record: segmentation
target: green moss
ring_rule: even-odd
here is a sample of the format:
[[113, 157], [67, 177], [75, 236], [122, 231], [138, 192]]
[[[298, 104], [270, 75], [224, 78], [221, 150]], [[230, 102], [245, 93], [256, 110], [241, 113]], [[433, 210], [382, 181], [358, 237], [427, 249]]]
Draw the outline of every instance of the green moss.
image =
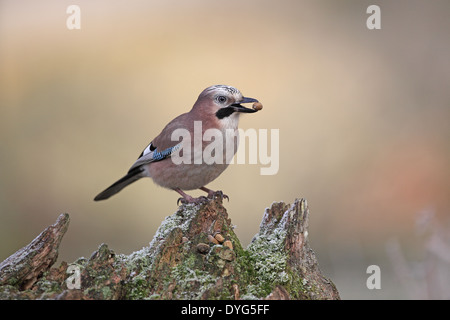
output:
[[284, 286], [289, 293], [291, 298], [294, 299], [300, 299], [302, 300], [310, 298], [307, 294], [308, 290], [309, 292], [309, 287], [307, 290], [307, 280], [300, 277], [299, 272], [290, 268], [287, 268], [287, 271], [290, 277], [290, 280]]
[[113, 294], [113, 293], [109, 286], [104, 286], [101, 291], [102, 291], [103, 299], [107, 300], [111, 299], [111, 298]]
[[190, 268], [185, 265], [178, 265], [172, 272], [172, 276], [177, 284], [175, 293], [178, 299], [200, 299], [202, 294], [216, 283], [217, 279], [218, 278], [205, 271]]
[[127, 293], [126, 299], [137, 300], [145, 299], [150, 296], [151, 292], [151, 290], [149, 286], [148, 280], [140, 275], [136, 276], [126, 285], [128, 294]]
[[248, 264], [252, 267], [248, 270], [250, 279], [257, 279], [247, 286], [247, 295], [263, 298], [270, 294], [276, 285], [285, 285], [292, 281], [292, 276], [286, 271], [288, 254], [284, 251], [284, 244], [286, 232], [283, 228], [277, 228], [270, 233], [264, 234], [259, 234], [255, 237], [247, 248], [248, 256], [247, 255]]
[[17, 278], [13, 277], [9, 278], [11, 279], [8, 279], [7, 285], [13, 286], [17, 286], [19, 284], [19, 280]]
[[117, 270], [117, 265], [124, 265], [130, 274], [135, 273], [139, 273], [144, 272], [148, 270], [152, 263], [152, 257], [149, 252], [149, 248], [146, 247], [138, 251], [134, 252], [128, 256], [124, 255], [117, 255], [115, 265]]
[[0, 300], [6, 300], [13, 299], [10, 297], [17, 296], [19, 290], [15, 287], [14, 286], [7, 284], [4, 285], [0, 286]]
[[78, 258], [75, 262], [71, 263], [71, 265], [75, 264], [81, 266], [79, 267], [83, 267], [87, 264], [88, 260], [86, 258], [82, 257]]
[[[124, 266], [128, 273], [126, 277], [128, 280], [124, 283], [124, 287], [126, 294], [125, 299], [139, 300], [148, 298], [152, 292], [150, 283], [148, 278], [150, 273], [150, 269], [152, 265], [152, 256], [149, 255], [148, 246], [138, 251], [134, 252], [128, 256], [118, 254], [116, 263]], [[116, 270], [119, 268], [117, 265]]]
[[204, 262], [200, 254], [190, 252], [183, 262], [173, 268], [167, 281], [176, 283], [176, 287], [173, 293], [175, 299], [200, 299], [202, 293], [216, 283], [217, 277], [205, 270]]
[[38, 280], [34, 286], [38, 288], [40, 292], [50, 293], [59, 292], [61, 291], [61, 287], [60, 284], [55, 281], [49, 281], [44, 278], [43, 278], [39, 280]]
[[[294, 213], [291, 209], [290, 216], [284, 214], [287, 208], [283, 203], [275, 204], [277, 208], [266, 211], [265, 216], [273, 218], [264, 221], [258, 233], [247, 248], [243, 248], [231, 225], [225, 210], [218, 202], [201, 205], [184, 205], [174, 214], [166, 218], [159, 227], [149, 246], [127, 256], [122, 254], [117, 255], [104, 244], [100, 245], [98, 249], [89, 259], [80, 258], [72, 264], [78, 265], [82, 271], [82, 291], [87, 298], [100, 299], [234, 299], [238, 291], [241, 299], [261, 299], [266, 297], [280, 284], [293, 299], [305, 299], [320, 296], [321, 285], [312, 277], [309, 282], [301, 276], [307, 270], [299, 270], [303, 266], [289, 260], [289, 254], [285, 249], [287, 229], [291, 233], [287, 225], [288, 217], [292, 220]], [[6, 285], [0, 287], [0, 298], [6, 298], [15, 291], [14, 296], [25, 299], [37, 293], [40, 299], [54, 298], [57, 293], [67, 289], [63, 279], [67, 265], [59, 267], [59, 272], [45, 273], [37, 281], [33, 290], [18, 291], [19, 288]], [[222, 244], [213, 244], [209, 242], [208, 235], [215, 234], [216, 228], [226, 240], [231, 240], [233, 250]], [[10, 279], [13, 284], [17, 284], [18, 279]], [[199, 248], [198, 243], [204, 243]], [[202, 247], [207, 249], [198, 251]]]

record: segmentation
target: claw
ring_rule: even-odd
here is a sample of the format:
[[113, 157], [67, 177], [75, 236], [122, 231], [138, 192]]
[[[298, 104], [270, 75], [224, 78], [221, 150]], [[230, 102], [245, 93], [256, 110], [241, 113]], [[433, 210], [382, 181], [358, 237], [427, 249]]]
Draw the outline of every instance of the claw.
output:
[[185, 198], [181, 197], [177, 199], [177, 206], [179, 206], [180, 201], [182, 204], [186, 204], [187, 202]]
[[229, 202], [229, 197], [227, 195], [223, 194], [223, 192], [219, 190], [218, 191], [214, 191], [205, 187], [201, 187], [200, 189], [208, 193], [208, 196], [206, 196], [210, 199], [214, 199], [219, 196], [222, 201], [225, 197]]
[[197, 198], [194, 198], [194, 202], [198, 204], [199, 203], [205, 202], [206, 201], [207, 203], [208, 199], [208, 198], [204, 196], [201, 196]]
[[190, 204], [188, 203], [200, 204], [208, 201], [208, 198], [204, 196], [201, 196], [197, 198], [195, 198], [188, 196], [190, 197], [182, 197], [178, 198], [177, 203], [178, 206], [180, 202], [183, 204]]
[[229, 197], [220, 190], [217, 191], [212, 194], [212, 198], [214, 199], [215, 197], [219, 197], [222, 199], [220, 200], [227, 199], [229, 202]]
[[221, 200], [226, 199], [229, 201], [229, 197], [219, 190], [220, 191], [214, 191], [209, 189], [205, 187], [201, 187], [200, 189], [208, 193], [208, 196], [201, 196], [197, 198], [193, 198], [193, 197], [185, 193], [181, 190], [182, 189], [177, 188], [173, 190], [177, 192], [183, 197], [178, 198], [177, 203], [178, 206], [180, 203], [185, 204], [191, 203], [198, 204], [209, 201], [209, 199], [213, 199], [220, 198]]

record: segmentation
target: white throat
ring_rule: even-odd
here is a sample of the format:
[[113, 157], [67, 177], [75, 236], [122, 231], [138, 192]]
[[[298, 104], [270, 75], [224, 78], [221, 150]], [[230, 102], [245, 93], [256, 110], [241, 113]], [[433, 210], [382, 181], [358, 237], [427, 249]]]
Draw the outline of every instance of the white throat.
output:
[[238, 127], [239, 119], [239, 115], [241, 115], [237, 112], [234, 112], [234, 113], [227, 117], [225, 117], [219, 120], [220, 125], [221, 123], [222, 129], [221, 127], [222, 130], [231, 129], [237, 129]]

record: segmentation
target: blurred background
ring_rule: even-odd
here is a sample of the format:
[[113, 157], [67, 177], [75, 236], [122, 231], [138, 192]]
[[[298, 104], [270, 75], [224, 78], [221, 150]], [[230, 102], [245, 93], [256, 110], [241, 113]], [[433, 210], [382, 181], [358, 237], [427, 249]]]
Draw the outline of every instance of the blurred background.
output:
[[[310, 243], [318, 258], [322, 272], [334, 281], [343, 299], [387, 299], [450, 298], [450, 58], [450, 1], [371, 1], [349, 0], [293, 1], [230, 0], [225, 2], [200, 0], [180, 1], [16, 1], [0, 0], [0, 261], [27, 244], [63, 212], [68, 212], [72, 220], [61, 245], [59, 261], [71, 262], [82, 255], [88, 257], [104, 241], [117, 253], [128, 254], [148, 245], [162, 220], [176, 211], [178, 194], [154, 185], [150, 179], [141, 180], [105, 202], [93, 202], [94, 196], [123, 175], [144, 148], [173, 117], [189, 110], [203, 89], [216, 83], [236, 86], [244, 95], [259, 99], [265, 107], [260, 113], [241, 116], [240, 128], [280, 129], [280, 166], [277, 175], [260, 176], [261, 165], [232, 165], [208, 187], [222, 190], [231, 198], [225, 205], [243, 245], [247, 245], [258, 230], [264, 210], [274, 201], [293, 202], [295, 198], [307, 198], [310, 209]], [[375, 3], [381, 7], [381, 30], [368, 30], [366, 7]], [[66, 7], [75, 3], [81, 8], [81, 30], [68, 30]], [[369, 290], [366, 285], [368, 265], [379, 265], [381, 272], [381, 289]]]

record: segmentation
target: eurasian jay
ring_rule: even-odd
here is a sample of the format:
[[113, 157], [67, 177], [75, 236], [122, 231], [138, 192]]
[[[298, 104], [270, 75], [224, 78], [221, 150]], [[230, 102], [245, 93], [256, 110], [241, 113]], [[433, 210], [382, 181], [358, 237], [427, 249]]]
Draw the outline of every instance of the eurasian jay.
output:
[[[203, 90], [190, 111], [177, 117], [167, 124], [161, 132], [142, 152], [127, 174], [95, 197], [95, 201], [107, 199], [132, 183], [144, 177], [150, 177], [157, 185], [177, 191], [182, 197], [177, 200], [183, 203], [198, 203], [206, 199], [206, 197], [193, 198], [182, 190], [189, 190], [200, 189], [208, 193], [208, 197], [212, 198], [217, 194], [223, 197], [229, 198], [220, 191], [214, 192], [204, 186], [216, 179], [227, 167], [231, 159], [237, 151], [239, 113], [253, 113], [263, 108], [256, 99], [244, 97], [239, 90], [231, 86], [219, 85], [214, 85]], [[256, 103], [259, 107], [247, 108], [240, 105], [244, 103]], [[205, 148], [211, 147], [213, 143], [216, 148], [212, 151], [206, 152]], [[190, 133], [180, 141], [181, 136], [175, 133]], [[212, 132], [213, 138], [209, 137]]]

